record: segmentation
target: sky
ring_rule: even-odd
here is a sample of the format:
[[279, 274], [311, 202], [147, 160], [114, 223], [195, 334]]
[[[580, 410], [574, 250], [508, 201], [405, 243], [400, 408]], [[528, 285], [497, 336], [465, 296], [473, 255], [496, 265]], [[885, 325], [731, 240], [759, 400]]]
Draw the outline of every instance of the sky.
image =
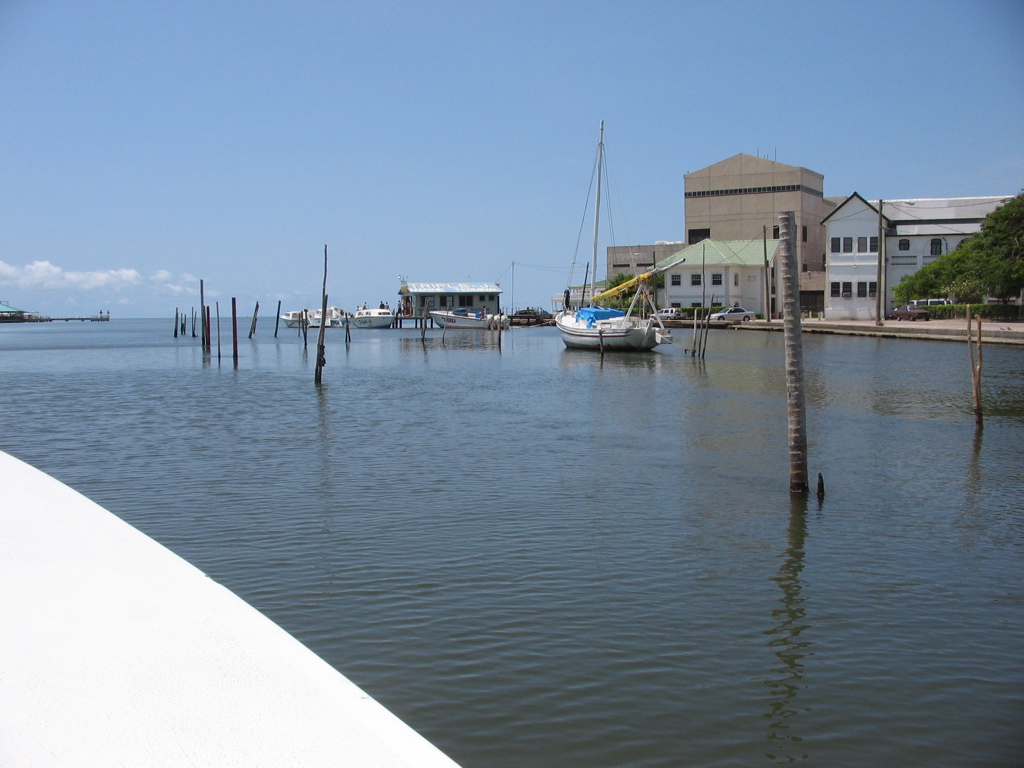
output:
[[659, 0], [375, 0], [363, 2], [332, 0], [0, 0], [0, 301], [55, 317], [110, 311], [113, 318], [167, 317], [199, 305], [199, 281], [224, 314], [235, 297], [244, 316], [260, 301], [262, 314], [319, 305], [326, 245], [330, 304], [352, 310], [363, 302], [395, 301], [401, 282], [498, 282], [505, 307], [549, 306], [590, 258], [592, 224], [584, 218], [602, 119], [609, 172], [605, 190], [615, 234], [602, 230], [600, 264], [606, 247], [684, 238], [684, 175], [744, 151], [823, 173], [826, 196], [909, 198], [1018, 194], [1024, 183], [1024, 3], [1014, 0], [774, 2]]

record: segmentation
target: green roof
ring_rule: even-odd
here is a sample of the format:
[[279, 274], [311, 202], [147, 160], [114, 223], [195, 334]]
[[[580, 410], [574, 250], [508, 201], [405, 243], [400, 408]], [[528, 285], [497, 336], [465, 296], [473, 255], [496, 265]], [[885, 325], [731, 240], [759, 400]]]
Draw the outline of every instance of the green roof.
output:
[[[707, 265], [733, 265], [763, 267], [765, 259], [765, 241], [760, 238], [749, 240], [722, 241], [707, 239], [682, 249], [669, 257], [658, 262], [657, 266], [661, 267], [685, 257], [687, 266], [691, 267], [703, 263]], [[781, 241], [769, 239], [767, 243], [767, 258], [770, 264], [776, 254]]]
[[18, 313], [23, 311], [4, 303], [0, 302], [0, 313]]

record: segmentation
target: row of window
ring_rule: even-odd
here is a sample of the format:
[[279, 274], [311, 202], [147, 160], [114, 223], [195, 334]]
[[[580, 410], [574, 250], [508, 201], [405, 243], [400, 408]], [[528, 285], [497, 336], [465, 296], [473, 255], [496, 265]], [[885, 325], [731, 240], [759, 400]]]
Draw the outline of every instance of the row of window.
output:
[[[719, 286], [723, 285], [723, 273], [711, 273], [711, 285], [715, 286]], [[690, 278], [691, 282], [691, 286], [702, 286], [702, 273], [691, 273]], [[673, 286], [681, 286], [682, 282], [682, 275], [673, 272], [670, 276], [670, 284]], [[739, 274], [734, 272], [733, 279], [734, 286], [739, 286]]]
[[[830, 242], [830, 253], [853, 253], [854, 237], [831, 237]], [[861, 236], [856, 238], [857, 248], [857, 253], [878, 253], [878, 236], [869, 237]], [[939, 238], [933, 238], [930, 242], [930, 255], [935, 256], [942, 255], [943, 241]], [[910, 239], [903, 238], [898, 241], [898, 251], [910, 251]]]
[[[852, 298], [853, 294], [853, 282], [830, 282], [830, 295], [834, 298]], [[856, 282], [857, 289], [856, 296], [859, 298], [874, 298], [877, 294], [877, 282], [872, 281], [870, 282]]]
[[745, 194], [757, 194], [798, 191], [819, 197], [823, 197], [823, 192], [800, 184], [780, 185], [759, 187], [696, 191], [685, 191], [685, 197], [690, 198], [717, 196], [725, 196]]

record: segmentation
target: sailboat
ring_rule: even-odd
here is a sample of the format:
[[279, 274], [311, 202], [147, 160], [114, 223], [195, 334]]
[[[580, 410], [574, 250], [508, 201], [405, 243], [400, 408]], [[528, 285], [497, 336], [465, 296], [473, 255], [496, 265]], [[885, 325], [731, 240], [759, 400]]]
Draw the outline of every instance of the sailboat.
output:
[[[598, 255], [598, 242], [604, 145], [604, 124], [602, 120], [598, 146], [596, 200], [593, 245], [593, 268], [591, 272], [591, 306], [572, 309], [568, 305], [554, 317], [566, 348], [577, 349], [628, 351], [649, 351], [660, 344], [673, 342], [670, 332], [655, 314], [656, 306], [652, 297], [653, 277], [681, 263], [686, 259], [680, 259], [662, 267], [641, 274], [622, 284], [595, 295], [595, 279]], [[627, 311], [602, 307], [596, 302], [608, 298], [622, 296], [631, 291], [635, 292]], [[648, 307], [651, 314], [647, 317], [641, 316]]]

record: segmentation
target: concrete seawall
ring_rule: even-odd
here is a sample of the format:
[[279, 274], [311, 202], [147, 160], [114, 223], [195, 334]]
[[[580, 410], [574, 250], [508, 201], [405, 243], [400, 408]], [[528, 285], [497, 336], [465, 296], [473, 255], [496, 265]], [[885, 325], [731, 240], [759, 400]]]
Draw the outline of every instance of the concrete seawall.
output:
[[0, 584], [0, 766], [373, 766], [453, 768], [456, 764], [375, 700], [266, 617], [172, 552], [62, 483], [0, 451]]

